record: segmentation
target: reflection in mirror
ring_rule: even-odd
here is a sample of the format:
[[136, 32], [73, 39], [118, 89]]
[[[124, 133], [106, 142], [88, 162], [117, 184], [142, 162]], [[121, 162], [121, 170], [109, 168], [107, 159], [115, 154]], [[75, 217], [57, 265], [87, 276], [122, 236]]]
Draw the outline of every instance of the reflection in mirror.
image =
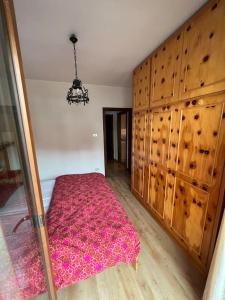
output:
[[[15, 132], [13, 114], [13, 107], [0, 105], [0, 110], [0, 215], [4, 211], [15, 205], [15, 200], [16, 198], [14, 194], [17, 190], [21, 192], [22, 188], [20, 188], [23, 180], [22, 177], [21, 165], [18, 153], [17, 146], [16, 136]], [[23, 201], [23, 197], [20, 197], [21, 201], [20, 206], [26, 207], [26, 202]], [[1, 95], [5, 92], [1, 89]], [[0, 83], [0, 88], [2, 87]]]
[[23, 126], [17, 92], [16, 82], [12, 65], [11, 55], [5, 21], [3, 13], [2, 2], [0, 2], [0, 299], [20, 300], [27, 299], [39, 294], [47, 291], [46, 279], [43, 267], [40, 251], [40, 246], [37, 232], [33, 226], [30, 216], [34, 214], [33, 208], [35, 203], [32, 192], [32, 185], [30, 177], [30, 169], [27, 156], [27, 150], [24, 137]]

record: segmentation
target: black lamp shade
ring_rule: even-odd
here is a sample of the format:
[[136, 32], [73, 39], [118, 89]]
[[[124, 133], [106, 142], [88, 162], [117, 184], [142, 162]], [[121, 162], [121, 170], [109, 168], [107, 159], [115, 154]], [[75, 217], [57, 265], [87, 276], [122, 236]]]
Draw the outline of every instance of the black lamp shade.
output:
[[84, 105], [89, 102], [88, 94], [88, 90], [83, 86], [81, 81], [77, 79], [75, 79], [67, 94], [67, 100], [70, 105], [73, 103], [83, 103]]
[[70, 105], [73, 103], [83, 103], [84, 105], [89, 102], [88, 91], [83, 85], [82, 87], [82, 82], [78, 79], [77, 72], [76, 53], [75, 45], [78, 40], [77, 39], [75, 35], [71, 35], [70, 37], [70, 41], [73, 43], [74, 51], [75, 72], [75, 78], [72, 85], [69, 89], [68, 93], [67, 94], [67, 100]]

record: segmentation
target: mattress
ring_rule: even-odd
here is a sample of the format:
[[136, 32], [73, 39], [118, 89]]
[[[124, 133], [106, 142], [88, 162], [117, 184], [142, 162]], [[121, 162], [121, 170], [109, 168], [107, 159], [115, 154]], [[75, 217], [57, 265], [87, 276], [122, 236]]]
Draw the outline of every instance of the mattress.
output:
[[[67, 175], [58, 177], [55, 184], [49, 209], [46, 216], [47, 226], [49, 238], [49, 246], [54, 276], [55, 284], [57, 288], [62, 288], [93, 276], [107, 268], [123, 263], [130, 263], [135, 262], [140, 251], [140, 242], [136, 231], [103, 175], [96, 173], [73, 175]], [[16, 245], [14, 239], [11, 250], [11, 255], [17, 262], [16, 270], [24, 270], [23, 276], [19, 275], [17, 281], [20, 286], [23, 297], [29, 298], [45, 292], [47, 288], [43, 275], [42, 265], [39, 256], [39, 250], [35, 242], [35, 234], [31, 232], [28, 234], [21, 236]]]
[[129, 220], [125, 212], [105, 178], [102, 174], [96, 173], [73, 175], [66, 175], [57, 178], [53, 193], [51, 205], [47, 214], [47, 221], [53, 270], [55, 274], [55, 283], [58, 289], [92, 276], [106, 268], [114, 266], [120, 263], [130, 263], [135, 262], [140, 250], [140, 244], [137, 232]]
[[52, 196], [53, 189], [55, 184], [55, 180], [44, 180], [46, 181], [41, 181], [41, 188], [43, 204], [46, 214], [49, 208]]
[[[15, 214], [19, 214], [24, 213], [25, 216], [28, 212], [27, 205], [25, 195], [24, 186], [22, 185], [15, 189], [15, 190], [11, 195], [5, 205], [1, 208], [0, 209], [0, 216], [3, 216]], [[45, 212], [47, 212], [50, 204], [53, 188], [54, 188], [55, 180], [44, 180], [46, 181], [41, 181], [41, 187], [43, 203], [44, 208]]]

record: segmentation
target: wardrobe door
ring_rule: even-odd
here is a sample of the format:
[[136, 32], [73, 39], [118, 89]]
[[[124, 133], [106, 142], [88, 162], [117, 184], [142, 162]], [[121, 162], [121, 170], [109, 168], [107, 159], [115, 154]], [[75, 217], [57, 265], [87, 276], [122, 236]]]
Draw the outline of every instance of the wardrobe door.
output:
[[183, 37], [182, 33], [178, 33], [171, 38], [162, 45], [155, 53], [152, 57], [151, 78], [151, 106], [155, 106], [160, 104], [164, 104], [175, 101], [178, 99], [179, 88], [180, 72], [181, 58]]
[[176, 180], [175, 194], [173, 216], [172, 224], [172, 228], [181, 239], [188, 247], [192, 251], [194, 251], [198, 256], [201, 253], [205, 224], [208, 202], [209, 198], [209, 194], [180, 179]]
[[204, 185], [210, 185], [212, 181], [214, 170], [214, 163], [217, 153], [218, 139], [223, 108], [223, 103], [213, 104], [200, 107], [192, 107], [188, 109], [183, 109], [181, 113], [180, 140], [178, 159], [178, 165], [177, 170], [181, 173], [197, 181], [201, 182], [203, 188], [208, 188]]
[[144, 164], [142, 158], [138, 157], [133, 157], [132, 175], [132, 188], [141, 198], [143, 197], [144, 189]]
[[134, 71], [133, 76], [133, 107], [134, 111], [137, 110], [147, 109], [149, 108], [150, 92], [150, 59], [148, 59], [143, 63]]
[[153, 111], [151, 117], [151, 126], [150, 149], [150, 164], [149, 169], [148, 200], [148, 204], [155, 213], [162, 219], [164, 218], [164, 214], [166, 191], [166, 186], [167, 176], [166, 163], [168, 158], [169, 142], [171, 122], [171, 111], [164, 111], [160, 108]]
[[144, 176], [145, 170], [146, 148], [146, 141], [147, 119], [147, 112], [145, 111], [140, 111], [142, 112], [138, 112], [133, 115], [133, 139], [132, 144], [133, 142], [132, 151], [132, 189], [142, 198], [143, 198], [144, 188]]
[[149, 198], [148, 202], [153, 210], [157, 213], [159, 217], [163, 219], [164, 215], [164, 202], [165, 198], [166, 178], [166, 172], [163, 170], [157, 167], [158, 166], [153, 164], [150, 166], [149, 185]]
[[215, 92], [225, 90], [225, 20], [225, 0], [209, 1], [211, 2], [184, 27], [184, 42], [182, 58], [182, 70], [180, 90], [180, 99], [190, 98]]
[[172, 174], [176, 170], [177, 166], [177, 153], [179, 145], [180, 127], [181, 114], [181, 110], [177, 107], [179, 106], [176, 106], [172, 108], [170, 113], [171, 115], [170, 131], [169, 140], [169, 147], [167, 159], [167, 165], [168, 171]]
[[152, 116], [151, 125], [151, 137], [150, 141], [151, 145], [150, 152], [150, 160], [159, 164], [165, 166], [168, 154], [169, 139], [170, 131], [171, 116], [171, 112], [161, 112], [155, 111], [157, 112], [153, 112]]
[[174, 202], [174, 192], [176, 180], [175, 176], [173, 174], [167, 173], [166, 182], [166, 187], [164, 205], [164, 217], [165, 225], [170, 228], [171, 226], [173, 210]]
[[205, 269], [210, 259], [210, 251], [214, 244], [220, 208], [219, 197], [221, 179], [225, 156], [225, 120], [224, 107], [225, 95], [205, 97], [191, 103], [190, 101], [180, 106], [180, 116], [179, 137], [177, 161], [175, 175], [175, 189], [173, 201], [172, 229], [194, 258]]
[[135, 157], [139, 156], [143, 157], [145, 156], [146, 146], [146, 138], [145, 140], [147, 125], [147, 113], [144, 111], [136, 113], [133, 116], [133, 140], [132, 155], [137, 156]]
[[140, 102], [138, 88], [139, 90], [139, 68], [136, 68], [133, 73], [133, 86], [132, 84], [133, 88], [133, 111], [139, 110], [138, 109], [140, 105]]
[[138, 113], [134, 113], [132, 117], [132, 157], [137, 153], [138, 143]]

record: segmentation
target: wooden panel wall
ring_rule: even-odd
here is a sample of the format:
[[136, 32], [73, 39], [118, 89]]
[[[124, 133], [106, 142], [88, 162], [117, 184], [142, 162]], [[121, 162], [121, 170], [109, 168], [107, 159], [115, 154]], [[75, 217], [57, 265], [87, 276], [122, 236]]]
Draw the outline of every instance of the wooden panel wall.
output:
[[214, 0], [209, 2], [194, 16], [189, 20], [174, 34], [145, 60], [134, 72], [133, 101], [133, 147], [132, 190], [135, 195], [150, 212], [190, 255], [202, 271], [207, 272], [210, 262], [218, 228], [220, 212], [222, 205], [222, 197], [219, 197], [222, 183], [221, 179], [225, 161], [225, 15], [225, 0]]

